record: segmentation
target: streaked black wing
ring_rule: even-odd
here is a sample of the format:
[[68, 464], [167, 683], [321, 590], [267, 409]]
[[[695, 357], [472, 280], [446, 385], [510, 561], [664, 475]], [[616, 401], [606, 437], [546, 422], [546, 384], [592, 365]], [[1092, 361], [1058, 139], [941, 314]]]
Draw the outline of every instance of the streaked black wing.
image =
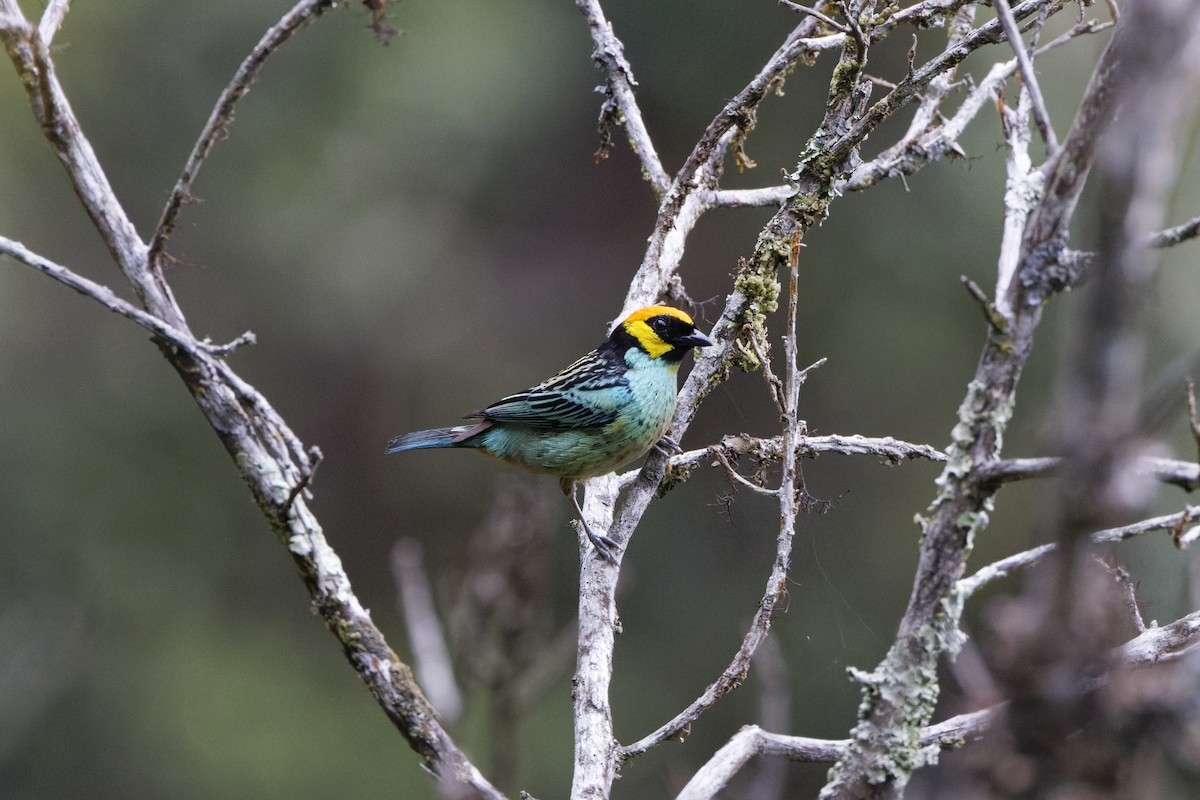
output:
[[560, 430], [599, 427], [615, 421], [618, 411], [632, 399], [625, 373], [626, 367], [622, 359], [614, 353], [593, 351], [551, 378], [523, 392], [510, 395], [467, 417], [517, 423], [537, 428]]

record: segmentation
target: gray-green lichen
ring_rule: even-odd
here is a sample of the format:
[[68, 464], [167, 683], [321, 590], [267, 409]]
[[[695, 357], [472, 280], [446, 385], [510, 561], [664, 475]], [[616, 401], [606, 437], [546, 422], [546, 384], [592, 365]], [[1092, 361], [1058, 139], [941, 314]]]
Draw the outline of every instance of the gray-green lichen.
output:
[[747, 299], [740, 320], [742, 328], [734, 342], [738, 352], [733, 362], [746, 372], [761, 369], [761, 361], [751, 342], [751, 338], [765, 351], [768, 335], [766, 325], [766, 315], [778, 310], [778, 299], [781, 288], [776, 276], [777, 262], [773, 256], [775, 248], [768, 244], [765, 248], [761, 237], [754, 261], [743, 261], [734, 282], [734, 288]]
[[914, 770], [936, 763], [939, 751], [936, 746], [920, 746], [921, 729], [932, 719], [939, 693], [936, 655], [947, 644], [944, 635], [932, 626], [927, 626], [917, 634], [921, 645], [916, 653], [907, 642], [896, 642], [878, 669], [869, 673], [851, 669], [849, 674], [864, 686], [863, 698], [858, 709], [859, 722], [854, 729], [847, 753], [830, 771], [830, 780], [820, 796], [826, 798], [841, 796], [846, 784], [865, 774], [867, 784], [877, 786], [890, 782], [900, 793]]

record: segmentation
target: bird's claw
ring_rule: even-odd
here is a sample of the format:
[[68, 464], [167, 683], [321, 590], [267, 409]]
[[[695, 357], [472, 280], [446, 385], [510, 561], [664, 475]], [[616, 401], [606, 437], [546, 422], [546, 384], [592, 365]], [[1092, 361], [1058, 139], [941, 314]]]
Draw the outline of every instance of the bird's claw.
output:
[[606, 536], [597, 535], [592, 532], [585, 526], [585, 530], [590, 541], [595, 549], [598, 556], [614, 564], [617, 562], [612, 550], [619, 549], [619, 545], [613, 540]]
[[683, 452], [681, 447], [673, 438], [663, 435], [652, 447], [666, 457], [679, 454]]

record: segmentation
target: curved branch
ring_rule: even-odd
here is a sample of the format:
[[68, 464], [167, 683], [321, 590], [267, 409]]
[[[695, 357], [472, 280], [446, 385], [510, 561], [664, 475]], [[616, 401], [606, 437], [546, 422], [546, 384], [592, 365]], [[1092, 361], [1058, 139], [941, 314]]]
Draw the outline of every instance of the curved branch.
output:
[[159, 264], [167, 241], [175, 229], [182, 207], [192, 199], [191, 189], [196, 176], [219, 136], [224, 133], [232, 122], [235, 104], [249, 91], [251, 85], [257, 78], [267, 58], [298, 31], [318, 18], [322, 14], [339, 6], [339, 0], [301, 0], [267, 31], [238, 68], [230, 82], [222, 92], [189, 156], [165, 206], [150, 242], [148, 256], [153, 264]]

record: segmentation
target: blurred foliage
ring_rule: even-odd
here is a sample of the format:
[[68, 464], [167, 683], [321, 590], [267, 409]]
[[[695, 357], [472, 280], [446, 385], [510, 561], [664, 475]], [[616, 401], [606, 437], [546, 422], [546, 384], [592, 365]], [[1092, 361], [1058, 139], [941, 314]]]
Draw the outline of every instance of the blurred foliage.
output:
[[[203, 170], [170, 251], [179, 260], [169, 276], [196, 332], [224, 341], [252, 328], [260, 341], [232, 362], [326, 458], [317, 476], [315, 508], [364, 602], [401, 652], [407, 649], [386, 555], [398, 535], [420, 538], [442, 599], [452, 596], [502, 466], [465, 454], [380, 455], [391, 435], [449, 421], [548, 374], [603, 339], [655, 218], [653, 200], [624, 144], [595, 167], [596, 74], [584, 22], [569, 3], [408, 0], [391, 13], [403, 35], [380, 47], [360, 6], [324, 17], [273, 57]], [[433, 797], [432, 783], [305, 607], [308, 599], [206, 424], [140, 329], [17, 264], [0, 267], [0, 530], [6, 578], [0, 586], [0, 797]], [[943, 446], [983, 338], [984, 321], [957, 277], [991, 283], [999, 238], [1004, 158], [996, 115], [982, 114], [963, 143], [971, 159], [934, 165], [912, 178], [839, 199], [802, 254], [801, 360], [830, 359], [803, 387], [803, 410], [812, 431], [888, 435]], [[285, 3], [121, 1], [76, 4], [55, 44], [61, 79], [119, 194], [145, 236], [218, 92]], [[728, 663], [761, 594], [774, 543], [775, 509], [760, 498], [738, 496], [728, 512], [719, 499], [731, 490], [718, 473], [702, 473], [650, 509], [626, 561], [613, 695], [618, 736], [642, 736], [695, 696]], [[831, 514], [800, 520], [788, 613], [773, 627], [791, 674], [792, 733], [843, 737], [859, 697], [844, 668], [876, 664], [906, 603], [916, 552], [914, 517], [932, 499], [935, 465], [885, 466], [831, 455], [803, 465], [812, 493], [838, 502]], [[707, 122], [784, 38], [796, 18], [773, 2], [607, 2], [636, 74], [647, 120], [670, 172]], [[32, 118], [18, 81], [5, 64], [0, 92], [0, 232], [126, 293]], [[764, 105], [748, 148], [760, 169], [726, 177], [729, 187], [776, 183], [820, 115], [831, 60], [824, 59]], [[618, 796], [663, 797], [758, 711], [755, 675], [704, 718], [684, 744], [663, 747], [624, 767]], [[570, 682], [564, 677], [523, 723], [518, 785], [540, 797], [564, 796], [570, 781]], [[682, 275], [693, 298], [721, 298], [769, 210], [740, 210], [706, 216], [691, 240]], [[1193, 244], [1165, 258], [1150, 338], [1154, 368], [1195, 353], [1200, 295]], [[1041, 455], [1053, 376], [1071, 297], [1052, 308], [1022, 390], [1008, 455]], [[730, 431], [771, 434], [776, 423], [758, 376], [738, 376], [705, 405], [685, 444], [700, 445]], [[1126, 547], [1154, 618], [1173, 619], [1185, 607], [1184, 561], [1161, 536]], [[1102, 39], [1062, 48], [1038, 63], [1056, 126], [1065, 130]], [[1038, 537], [1030, 520], [1051, 489], [1005, 489], [975, 563], [1019, 549]], [[553, 617], [560, 625], [574, 617], [575, 551], [561, 504]], [[487, 765], [486, 697], [477, 689], [456, 734]], [[1200, 210], [1200, 175], [1193, 155], [1179, 189], [1176, 222]], [[873, 74], [902, 76], [907, 38], [874, 52]], [[1182, 458], [1194, 452], [1176, 402], [1164, 437]], [[809, 793], [825, 770], [789, 766], [793, 789]], [[903, 126], [896, 122], [871, 137], [880, 150]], [[994, 50], [967, 62], [978, 75]]]

